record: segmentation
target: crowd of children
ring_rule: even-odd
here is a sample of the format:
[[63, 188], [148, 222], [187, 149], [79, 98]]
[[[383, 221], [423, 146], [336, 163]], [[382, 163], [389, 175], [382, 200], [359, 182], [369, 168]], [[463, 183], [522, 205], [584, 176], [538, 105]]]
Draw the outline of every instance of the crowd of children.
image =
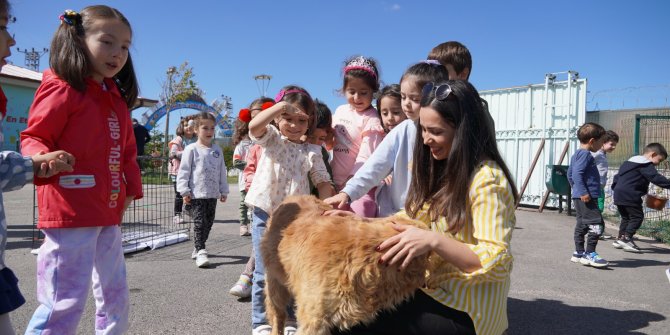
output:
[[[381, 312], [373, 323], [335, 333], [360, 334], [373, 331], [409, 334], [441, 333], [448, 329], [460, 334], [500, 334], [508, 327], [506, 310], [512, 264], [510, 245], [515, 222], [516, 187], [496, 144], [493, 120], [474, 86], [467, 81], [472, 69], [472, 57], [465, 46], [452, 40], [432, 48], [426, 60], [408, 66], [398, 83], [381, 87], [379, 62], [370, 57], [358, 56], [347, 59], [343, 64], [341, 92], [347, 102], [332, 111], [302, 87], [288, 84], [272, 99], [261, 96], [240, 112], [235, 126], [233, 167], [239, 170], [240, 236], [251, 236], [252, 252], [242, 274], [229, 293], [241, 297], [252, 297], [252, 335], [269, 334], [272, 330], [265, 313], [265, 268], [259, 247], [271, 214], [288, 195], [313, 194], [338, 209], [324, 215], [387, 216], [398, 213], [426, 222], [428, 230], [396, 225], [399, 234], [378, 246], [379, 263], [404, 268], [411, 259], [432, 252], [439, 256], [435, 269], [427, 276], [426, 287], [393, 311]], [[119, 225], [130, 202], [143, 197], [134, 136], [128, 110], [137, 99], [138, 87], [130, 54], [132, 30], [127, 18], [115, 9], [104, 5], [85, 7], [81, 12], [65, 11], [51, 45], [50, 65], [31, 105], [27, 129], [21, 133], [22, 156], [12, 152], [0, 152], [2, 191], [10, 191], [32, 181], [38, 186], [39, 201], [39, 227], [47, 237], [38, 254], [37, 297], [40, 304], [29, 323], [26, 333], [75, 334], [92, 279], [97, 333], [124, 333], [128, 328], [129, 298]], [[228, 198], [227, 169], [221, 148], [213, 143], [216, 119], [205, 112], [182, 119], [169, 146], [169, 174], [175, 190], [173, 222], [182, 225], [186, 209], [194, 221], [194, 248], [191, 256], [199, 267], [210, 266], [206, 244], [212, 227], [217, 203]], [[576, 214], [572, 262], [601, 268], [609, 265], [595, 250], [604, 232], [603, 206], [608, 176], [607, 154], [615, 150], [619, 136], [595, 123], [586, 123], [577, 130], [580, 147], [572, 156], [568, 173]], [[670, 189], [670, 181], [658, 173], [654, 167], [667, 158], [667, 150], [659, 143], [648, 144], [641, 155], [626, 161], [613, 178], [611, 192], [622, 221], [613, 247], [640, 253], [633, 239], [644, 218], [642, 199], [651, 184]], [[14, 334], [8, 313], [24, 303], [12, 271], [4, 265], [3, 251], [6, 238], [6, 222], [0, 205], [0, 323], [0, 334]], [[9, 2], [0, 0], [0, 49], [16, 44], [5, 28], [9, 20]], [[295, 334], [297, 325], [294, 321], [283, 330], [285, 334]], [[0, 111], [4, 115], [6, 100], [0, 89]], [[76, 131], [92, 125], [98, 125], [92, 132]], [[486, 291], [487, 303], [479, 298]]]

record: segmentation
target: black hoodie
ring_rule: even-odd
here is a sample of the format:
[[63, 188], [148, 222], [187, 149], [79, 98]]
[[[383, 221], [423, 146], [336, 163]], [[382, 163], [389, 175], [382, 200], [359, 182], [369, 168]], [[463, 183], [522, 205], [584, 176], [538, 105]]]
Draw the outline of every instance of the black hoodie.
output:
[[652, 162], [643, 156], [634, 156], [622, 164], [618, 172], [614, 177], [612, 185], [614, 205], [641, 206], [642, 202], [642, 198], [648, 191], [650, 182], [665, 189], [670, 188], [670, 180], [659, 174]]

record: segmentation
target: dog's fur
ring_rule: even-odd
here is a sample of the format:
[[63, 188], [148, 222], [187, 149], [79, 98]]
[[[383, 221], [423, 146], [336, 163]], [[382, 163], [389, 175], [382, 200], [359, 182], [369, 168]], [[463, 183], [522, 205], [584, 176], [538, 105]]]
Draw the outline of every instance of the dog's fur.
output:
[[404, 271], [400, 272], [396, 266], [388, 266], [378, 263], [382, 254], [375, 251], [375, 247], [398, 232], [391, 227], [392, 222], [413, 225], [427, 230], [425, 224], [398, 216], [376, 219], [363, 219], [351, 217], [322, 216], [323, 211], [333, 208], [312, 196], [293, 196], [287, 198], [273, 213], [262, 241], [261, 250], [266, 272], [265, 303], [269, 322], [273, 328], [272, 335], [282, 334], [287, 316], [286, 309], [293, 297], [297, 308], [298, 334], [318, 335], [329, 334], [332, 329], [346, 330], [359, 323], [370, 323], [379, 311], [392, 308], [410, 297], [424, 284], [428, 255], [414, 259]]

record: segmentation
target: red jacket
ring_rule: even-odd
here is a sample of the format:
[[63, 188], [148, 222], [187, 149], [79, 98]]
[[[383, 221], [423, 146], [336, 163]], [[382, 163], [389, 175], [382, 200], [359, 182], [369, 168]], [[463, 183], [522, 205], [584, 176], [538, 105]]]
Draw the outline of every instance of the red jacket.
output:
[[109, 226], [121, 224], [125, 195], [133, 195], [137, 200], [143, 196], [139, 166], [136, 161], [136, 145], [129, 111], [114, 82], [110, 78], [104, 81], [107, 91], [97, 82], [87, 78], [86, 92], [79, 92], [49, 70], [46, 70], [29, 112], [28, 127], [21, 134], [22, 154], [31, 156], [41, 151], [65, 150], [75, 156], [74, 172], [63, 173], [47, 179], [37, 178], [34, 183], [38, 186], [38, 228], [59, 228]]

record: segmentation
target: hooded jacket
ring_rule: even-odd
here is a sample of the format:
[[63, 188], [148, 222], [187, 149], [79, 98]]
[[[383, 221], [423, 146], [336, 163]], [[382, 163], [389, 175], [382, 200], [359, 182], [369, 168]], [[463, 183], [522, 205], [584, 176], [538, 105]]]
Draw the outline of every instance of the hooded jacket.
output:
[[659, 174], [652, 162], [643, 156], [634, 156], [622, 164], [617, 174], [614, 176], [612, 185], [613, 195], [613, 201], [615, 205], [634, 206], [642, 206], [642, 198], [648, 191], [650, 182], [665, 189], [670, 188], [670, 180]]
[[136, 161], [137, 150], [129, 111], [113, 80], [106, 78], [102, 85], [88, 77], [85, 92], [78, 91], [59, 78], [52, 71], [46, 70], [30, 109], [27, 129], [21, 133], [22, 154], [31, 156], [41, 151], [65, 150], [75, 157], [74, 171], [36, 180], [39, 212], [38, 228], [67, 228], [117, 225], [121, 223], [125, 198], [131, 194], [136, 200], [143, 196], [139, 166]]

